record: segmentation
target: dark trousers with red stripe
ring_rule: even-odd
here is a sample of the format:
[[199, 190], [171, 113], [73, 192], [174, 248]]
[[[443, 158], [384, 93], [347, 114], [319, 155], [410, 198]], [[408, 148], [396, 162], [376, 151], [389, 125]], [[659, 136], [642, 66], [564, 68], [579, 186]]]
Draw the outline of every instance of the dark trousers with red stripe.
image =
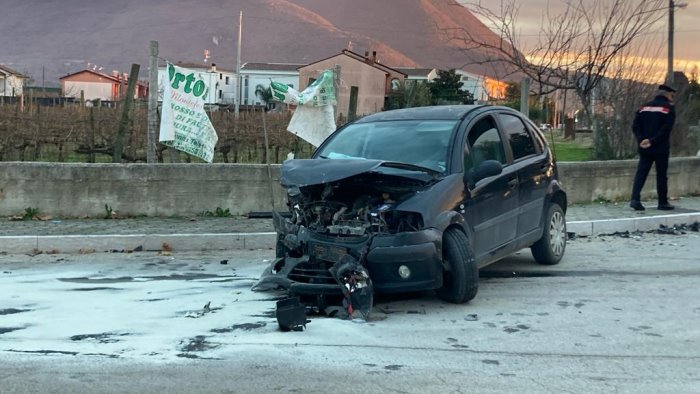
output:
[[640, 196], [642, 190], [649, 172], [653, 163], [655, 163], [656, 175], [656, 181], [658, 200], [658, 204], [668, 204], [668, 198], [667, 174], [669, 159], [669, 154], [654, 154], [640, 153], [639, 161], [634, 180], [631, 200], [636, 201], [641, 201]]

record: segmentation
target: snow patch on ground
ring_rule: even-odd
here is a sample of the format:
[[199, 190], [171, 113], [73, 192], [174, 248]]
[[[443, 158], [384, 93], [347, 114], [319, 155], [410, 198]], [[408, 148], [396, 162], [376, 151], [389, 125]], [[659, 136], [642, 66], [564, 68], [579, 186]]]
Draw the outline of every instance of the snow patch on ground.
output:
[[260, 258], [255, 261], [240, 259], [239, 264], [220, 264], [220, 260], [200, 261], [193, 255], [177, 256], [161, 256], [151, 253], [94, 255], [95, 261], [89, 261], [91, 256], [39, 256], [30, 264], [26, 264], [26, 255], [14, 261], [11, 256], [3, 256], [0, 265], [0, 310], [23, 311], [0, 315], [0, 351], [57, 354], [92, 354], [113, 357], [145, 357], [168, 360], [178, 357], [207, 357], [221, 345], [253, 331], [276, 332], [277, 326], [274, 315], [275, 301], [281, 294], [251, 292], [250, 288], [266, 265]]

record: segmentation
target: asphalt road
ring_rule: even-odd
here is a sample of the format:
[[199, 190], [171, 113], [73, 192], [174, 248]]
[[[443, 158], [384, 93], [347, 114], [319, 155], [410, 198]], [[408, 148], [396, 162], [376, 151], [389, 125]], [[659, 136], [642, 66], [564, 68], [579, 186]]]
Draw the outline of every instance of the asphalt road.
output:
[[700, 235], [692, 232], [684, 235], [644, 234], [640, 236], [582, 238], [570, 241], [565, 259], [555, 267], [536, 266], [527, 251], [483, 269], [478, 297], [466, 305], [448, 305], [429, 293], [378, 298], [369, 322], [362, 323], [312, 316], [304, 332], [279, 332], [274, 317], [274, 304], [280, 293], [257, 293], [249, 290], [273, 251], [238, 251], [233, 255], [220, 252], [159, 255], [153, 253], [72, 255], [0, 256], [0, 393], [79, 393], [166, 392], [173, 393], [320, 392], [394, 392], [398, 393], [455, 392], [569, 392], [700, 393]]

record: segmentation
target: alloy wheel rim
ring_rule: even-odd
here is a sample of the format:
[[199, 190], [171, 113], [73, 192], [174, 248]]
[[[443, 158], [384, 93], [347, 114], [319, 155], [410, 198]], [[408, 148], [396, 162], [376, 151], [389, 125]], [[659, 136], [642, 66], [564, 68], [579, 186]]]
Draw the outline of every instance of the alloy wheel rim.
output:
[[565, 246], [566, 238], [565, 223], [563, 215], [559, 212], [554, 212], [551, 219], [550, 224], [550, 247], [552, 251], [555, 256], [560, 256], [563, 252]]

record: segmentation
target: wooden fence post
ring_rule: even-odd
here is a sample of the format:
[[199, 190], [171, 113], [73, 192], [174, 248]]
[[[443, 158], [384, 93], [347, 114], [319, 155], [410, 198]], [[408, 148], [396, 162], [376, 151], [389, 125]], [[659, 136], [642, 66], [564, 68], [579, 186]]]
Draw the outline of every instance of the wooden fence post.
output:
[[357, 86], [351, 86], [350, 93], [349, 107], [348, 114], [348, 121], [354, 121], [357, 117], [357, 110], [359, 90]]
[[150, 48], [149, 75], [148, 106], [148, 118], [147, 141], [146, 154], [147, 152], [147, 163], [151, 164], [156, 162], [156, 155], [155, 151], [156, 143], [156, 130], [158, 126], [158, 117], [157, 113], [158, 109], [158, 51], [158, 41], [150, 41]]
[[113, 163], [120, 163], [123, 149], [123, 142], [125, 133], [128, 126], [129, 114], [133, 100], [135, 89], [140, 67], [138, 64], [132, 64], [131, 71], [129, 77], [127, 91], [124, 103], [123, 111], [117, 134], [115, 141], [112, 160]]

